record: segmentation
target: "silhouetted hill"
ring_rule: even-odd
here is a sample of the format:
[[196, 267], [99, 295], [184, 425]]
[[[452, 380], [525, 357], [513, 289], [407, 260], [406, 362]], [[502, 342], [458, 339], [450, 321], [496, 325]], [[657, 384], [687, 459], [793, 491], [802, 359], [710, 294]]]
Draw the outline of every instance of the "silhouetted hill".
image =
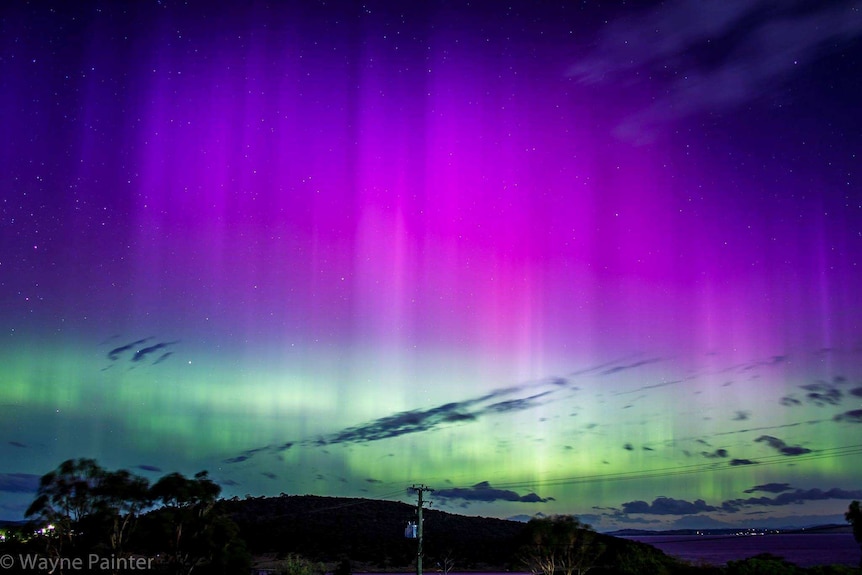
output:
[[[328, 562], [346, 557], [353, 561], [383, 569], [408, 566], [415, 560], [417, 541], [403, 537], [407, 521], [415, 521], [415, 508], [405, 503], [362, 499], [312, 496], [282, 496], [278, 497], [223, 501], [225, 510], [237, 524], [252, 554], [297, 552], [312, 560]], [[511, 560], [511, 551], [525, 524], [497, 519], [468, 517], [427, 509], [424, 513], [426, 563], [430, 569], [435, 563], [435, 558], [447, 553], [459, 558], [458, 565], [463, 569], [504, 566]]]
[[[236, 523], [252, 554], [259, 557], [265, 555], [283, 556], [289, 553], [297, 553], [311, 560], [332, 564], [345, 558], [352, 562], [355, 570], [410, 570], [415, 563], [417, 541], [403, 537], [407, 521], [415, 520], [415, 507], [404, 503], [387, 501], [315, 496], [306, 495], [236, 499], [221, 502], [225, 511]], [[425, 509], [425, 565], [428, 572], [434, 571], [438, 561], [447, 555], [455, 560], [454, 570], [524, 571], [517, 554], [524, 542], [525, 523], [492, 518], [471, 517]], [[622, 561], [646, 561], [649, 565], [672, 564], [672, 560], [651, 546], [604, 535], [595, 534], [607, 548], [601, 562], [605, 565], [617, 565]]]

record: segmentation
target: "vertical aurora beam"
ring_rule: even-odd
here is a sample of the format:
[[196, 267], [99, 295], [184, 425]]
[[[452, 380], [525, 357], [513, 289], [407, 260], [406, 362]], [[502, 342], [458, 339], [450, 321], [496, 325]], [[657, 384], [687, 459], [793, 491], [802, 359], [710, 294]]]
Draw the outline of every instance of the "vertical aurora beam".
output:
[[[763, 482], [792, 482], [795, 488], [852, 486], [859, 458], [779, 460], [781, 464], [634, 482], [542, 483], [551, 479], [675, 469], [702, 462], [729, 467], [718, 450], [753, 461], [781, 455], [762, 435], [813, 451], [849, 444], [855, 423], [832, 418], [856, 407], [860, 377], [857, 220], [845, 192], [804, 147], [783, 156], [786, 124], [767, 113], [737, 121], [716, 116], [707, 123], [681, 120], [641, 146], [616, 137], [615, 128], [645, 101], [663, 97], [658, 85], [638, 94], [615, 85], [610, 94], [566, 76], [560, 48], [578, 40], [579, 21], [534, 13], [543, 30], [473, 8], [415, 7], [400, 13], [374, 9], [339, 14], [299, 6], [215, 9], [205, 20], [176, 6], [76, 19], [86, 45], [71, 43], [65, 53], [47, 51], [35, 36], [1, 43], [16, 59], [0, 59], [2, 118], [11, 136], [0, 144], [4, 190], [0, 290], [3, 324], [12, 342], [0, 348], [0, 404], [15, 417], [0, 418], [0, 455], [26, 473], [41, 473], [63, 458], [90, 454], [109, 464], [195, 471], [205, 466], [238, 493], [308, 492], [357, 495], [412, 482], [514, 484], [556, 499], [530, 511], [589, 513], [583, 502], [610, 507], [667, 494], [719, 503]], [[133, 361], [141, 345], [111, 360], [109, 350], [143, 340], [172, 346], [164, 361]], [[523, 502], [474, 503], [470, 511], [504, 516], [525, 511]], [[810, 396], [812, 384], [840, 390], [835, 404]], [[331, 439], [356, 429], [356, 441]]]

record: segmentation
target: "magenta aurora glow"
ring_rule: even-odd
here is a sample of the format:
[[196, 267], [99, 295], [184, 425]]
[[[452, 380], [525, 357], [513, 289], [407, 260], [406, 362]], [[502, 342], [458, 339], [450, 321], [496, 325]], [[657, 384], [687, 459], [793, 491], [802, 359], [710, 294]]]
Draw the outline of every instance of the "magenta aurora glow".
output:
[[207, 469], [229, 496], [307, 493], [409, 500], [404, 488], [417, 481], [434, 487], [436, 508], [498, 517], [572, 512], [598, 528], [789, 524], [839, 521], [850, 499], [862, 499], [862, 195], [859, 178], [862, 137], [862, 16], [858, 2], [674, 1], [629, 8], [533, 2], [423, 3], [370, 2], [188, 3], [160, 2], [11, 3], [0, 10], [0, 394], [0, 518], [20, 519], [40, 476], [68, 457], [95, 457], [104, 467], [129, 469], [149, 477]]

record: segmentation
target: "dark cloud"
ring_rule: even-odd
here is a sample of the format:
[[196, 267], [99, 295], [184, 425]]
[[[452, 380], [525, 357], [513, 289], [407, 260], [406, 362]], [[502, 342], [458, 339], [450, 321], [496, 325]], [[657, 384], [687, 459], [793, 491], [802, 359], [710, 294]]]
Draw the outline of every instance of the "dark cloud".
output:
[[856, 409], [839, 414], [835, 415], [833, 419], [836, 421], [845, 421], [855, 423], [862, 423], [862, 409]]
[[625, 445], [624, 443], [623, 449], [627, 450], [628, 451], [633, 451], [634, 449], [633, 445], [630, 443], [626, 443]]
[[755, 465], [760, 463], [752, 460], [746, 459], [732, 459], [729, 463], [730, 466], [734, 466]]
[[[177, 341], [159, 342], [158, 343], [137, 349], [132, 355], [130, 359], [131, 362], [138, 363], [157, 351], [162, 350], [179, 342]], [[108, 359], [112, 361], [117, 361], [123, 353], [138, 348], [153, 339], [153, 337], [146, 337], [112, 349], [107, 354]], [[174, 353], [169, 351], [160, 355], [156, 360], [152, 362], [152, 365], [157, 365], [167, 360]]]
[[854, 396], [858, 397], [862, 397], [862, 387], [858, 387], [853, 389], [849, 392], [849, 393]]
[[636, 368], [661, 361], [661, 358], [653, 358], [635, 362], [630, 364], [620, 365], [612, 367], [601, 372], [600, 375], [609, 375]]
[[[349, 427], [330, 435], [301, 441], [300, 445], [314, 445], [319, 447], [351, 443], [363, 443], [431, 430], [449, 424], [476, 421], [482, 415], [503, 413], [526, 409], [533, 406], [537, 400], [550, 392], [541, 393], [513, 400], [493, 401], [529, 388], [534, 388], [541, 385], [559, 385], [559, 378], [524, 385], [499, 389], [478, 397], [458, 402], [447, 403], [427, 409], [416, 409], [382, 417], [360, 425]], [[288, 441], [279, 445], [270, 445], [247, 450], [234, 457], [225, 460], [225, 463], [237, 463], [247, 460], [256, 454], [266, 451], [280, 453], [294, 446], [298, 442]]]
[[162, 470], [161, 468], [156, 466], [144, 464], [142, 464], [135, 467], [138, 469], [145, 471], [156, 472], [161, 472]]
[[630, 394], [646, 390], [649, 390], [683, 383], [688, 380], [680, 379], [642, 386], [631, 390], [616, 393], [613, 395], [623, 395]]
[[841, 500], [847, 500], [862, 499], [862, 490], [848, 490], [836, 488], [824, 490], [816, 489], [802, 490], [798, 489], [794, 491], [782, 493], [773, 498], [765, 497], [757, 497], [725, 501], [721, 507], [728, 509], [738, 509], [749, 506], [781, 506], [799, 504], [809, 501], [816, 501], [836, 499]]
[[532, 492], [522, 496], [513, 491], [493, 488], [488, 481], [484, 481], [467, 488], [456, 488], [444, 489], [435, 491], [435, 497], [443, 499], [458, 499], [468, 501], [480, 501], [484, 502], [501, 501], [536, 503], [542, 503], [553, 500], [553, 498], [543, 498]]
[[819, 406], [832, 405], [837, 405], [841, 402], [843, 394], [839, 389], [828, 383], [822, 382], [816, 382], [816, 383], [799, 386], [808, 393], [806, 393], [806, 400]]
[[148, 337], [143, 339], [137, 340], [128, 344], [114, 348], [108, 352], [107, 357], [112, 361], [116, 361], [122, 353], [123, 353], [145, 343], [154, 338]]
[[158, 351], [166, 348], [179, 342], [173, 341], [171, 342], [162, 342], [146, 347], [142, 348], [135, 352], [131, 360], [133, 362], [138, 362], [143, 360], [149, 355]]
[[776, 3], [771, 0], [674, 0], [619, 18], [602, 27], [590, 51], [569, 69], [569, 74], [581, 83], [619, 87], [630, 91], [648, 89], [647, 80], [661, 87], [660, 95], [618, 126], [618, 135], [635, 140], [649, 139], [657, 126], [700, 113], [731, 110], [779, 89], [782, 85], [829, 50], [833, 51], [862, 35], [862, 16], [853, 1], [815, 2], [792, 0]]
[[658, 497], [651, 504], [641, 500], [624, 503], [622, 505], [622, 511], [627, 514], [671, 515], [691, 515], [704, 512], [717, 511], [716, 507], [709, 505], [703, 500], [699, 499], [693, 502], [665, 497]]
[[479, 411], [478, 415], [489, 413], [503, 413], [522, 410], [529, 409], [538, 405], [537, 400], [553, 392], [548, 391], [527, 397], [499, 402], [492, 404]]
[[728, 451], [724, 449], [716, 449], [713, 453], [706, 452], [702, 452], [702, 455], [707, 458], [713, 459], [718, 458], [727, 458], [729, 455]]
[[780, 493], [791, 490], [790, 484], [786, 483], [768, 483], [764, 484], [758, 485], [744, 491], [744, 493], [766, 492], [771, 493]]
[[[542, 405], [554, 394], [563, 391], [577, 391], [578, 387], [572, 387], [570, 379], [561, 377], [549, 377], [509, 387], [496, 389], [483, 395], [461, 401], [447, 403], [427, 408], [399, 412], [357, 425], [345, 428], [329, 435], [286, 442], [279, 446], [271, 445], [241, 452], [237, 456], [224, 460], [225, 463], [238, 463], [246, 460], [261, 452], [279, 453], [295, 445], [324, 447], [334, 445], [365, 443], [428, 431], [454, 424], [472, 422], [486, 416], [491, 416], [526, 410]], [[604, 369], [604, 373], [632, 368], [654, 362], [659, 359], [650, 359], [607, 369], [608, 364], [591, 368], [575, 374], [593, 372]], [[138, 354], [151, 353], [153, 349], [163, 344], [158, 344], [139, 351]]]
[[475, 401], [449, 403], [424, 410], [411, 410], [380, 418], [371, 422], [358, 426], [347, 428], [322, 440], [322, 444], [358, 443], [378, 440], [430, 430], [442, 424], [474, 420], [477, 416], [465, 409], [473, 405]]
[[155, 360], [152, 364], [153, 365], [157, 365], [163, 362], [167, 359], [172, 355], [173, 355], [173, 352], [167, 352], [165, 353], [164, 353]]
[[378, 479], [371, 478], [367, 478], [364, 480], [368, 483], [377, 484], [382, 483], [382, 481]]
[[508, 395], [539, 387], [553, 386], [558, 389], [568, 383], [564, 378], [548, 378], [535, 382], [496, 390], [479, 397], [458, 402], [452, 402], [427, 409], [411, 410], [380, 418], [365, 424], [348, 428], [317, 441], [319, 445], [350, 443], [360, 443], [396, 437], [403, 435], [431, 430], [440, 426], [454, 423], [474, 421], [485, 415], [493, 415], [528, 409], [541, 405], [539, 400], [553, 393], [554, 390], [541, 392], [521, 398], [493, 401]]
[[0, 492], [17, 493], [35, 493], [38, 489], [40, 482], [40, 476], [32, 474], [20, 473], [0, 473]]
[[224, 459], [223, 462], [227, 464], [234, 464], [246, 461], [246, 460], [250, 459], [250, 456], [242, 455], [240, 456]]
[[750, 412], [748, 411], [736, 411], [736, 412], [733, 418], [734, 421], [741, 421], [748, 420], [750, 416]]
[[15, 447], [22, 448], [28, 448], [28, 445], [25, 444], [17, 441], [8, 441], [8, 444]]
[[781, 398], [780, 403], [781, 405], [790, 407], [793, 406], [798, 406], [802, 404], [801, 401], [791, 396], [786, 396]]
[[759, 367], [766, 367], [778, 365], [785, 362], [787, 360], [787, 356], [783, 355], [776, 355], [765, 361], [760, 361], [746, 365], [742, 366], [742, 371], [749, 371], [755, 369]]
[[275, 473], [269, 472], [261, 472], [261, 476], [262, 475], [272, 480], [276, 480], [278, 477]]
[[801, 446], [789, 446], [782, 440], [773, 436], [763, 435], [754, 440], [754, 441], [759, 443], [764, 442], [774, 449], [787, 456], [797, 456], [813, 452], [812, 450]]

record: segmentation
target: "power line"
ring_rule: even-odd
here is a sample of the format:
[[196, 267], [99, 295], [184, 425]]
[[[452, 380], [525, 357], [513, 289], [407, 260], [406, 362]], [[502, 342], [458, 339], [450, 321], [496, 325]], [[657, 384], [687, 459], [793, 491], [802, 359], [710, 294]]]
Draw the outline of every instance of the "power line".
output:
[[[664, 478], [734, 469], [767, 466], [785, 463], [795, 463], [823, 459], [862, 455], [862, 445], [855, 445], [820, 450], [807, 454], [792, 456], [781, 454], [766, 457], [738, 465], [710, 463], [702, 463], [645, 470], [628, 471], [600, 474], [574, 476], [546, 479], [504, 482], [493, 482], [493, 487], [512, 489], [529, 487], [571, 485], [599, 482]], [[460, 487], [464, 488], [473, 487], [471, 485]]]

